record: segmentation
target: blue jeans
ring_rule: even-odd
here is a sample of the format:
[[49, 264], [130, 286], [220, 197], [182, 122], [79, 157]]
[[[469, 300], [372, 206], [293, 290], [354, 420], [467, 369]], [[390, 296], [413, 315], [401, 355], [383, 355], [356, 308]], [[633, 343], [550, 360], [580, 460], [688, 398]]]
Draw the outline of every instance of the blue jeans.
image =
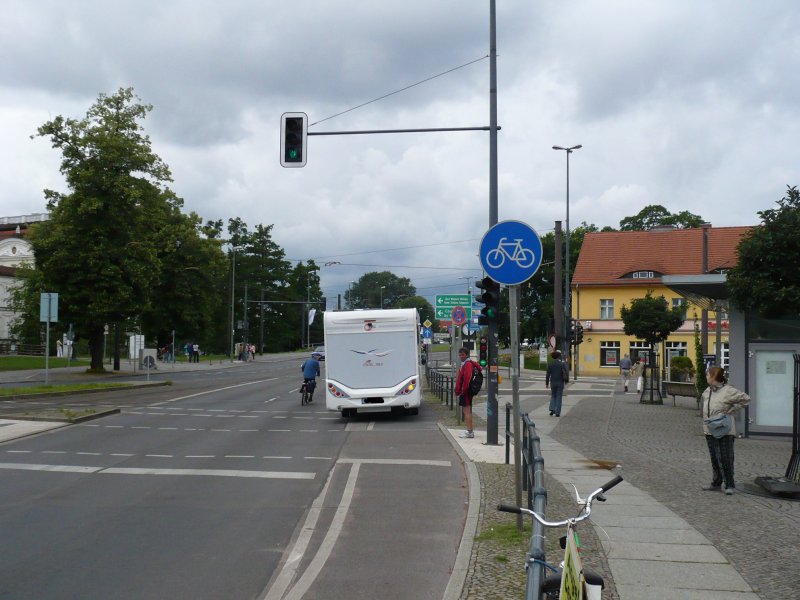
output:
[[564, 386], [562, 385], [553, 385], [551, 382], [551, 397], [549, 406], [549, 410], [554, 413], [560, 415], [562, 404], [562, 397]]

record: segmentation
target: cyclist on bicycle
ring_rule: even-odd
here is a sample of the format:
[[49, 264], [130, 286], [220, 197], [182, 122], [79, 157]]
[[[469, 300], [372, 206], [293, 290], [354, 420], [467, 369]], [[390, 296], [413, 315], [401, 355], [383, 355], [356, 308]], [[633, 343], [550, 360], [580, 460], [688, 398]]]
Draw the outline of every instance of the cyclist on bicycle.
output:
[[318, 359], [320, 355], [317, 353], [312, 353], [310, 358], [304, 361], [301, 366], [301, 370], [303, 371], [304, 383], [309, 395], [309, 401], [313, 400], [313, 394], [316, 384], [316, 377], [320, 375], [320, 365]]

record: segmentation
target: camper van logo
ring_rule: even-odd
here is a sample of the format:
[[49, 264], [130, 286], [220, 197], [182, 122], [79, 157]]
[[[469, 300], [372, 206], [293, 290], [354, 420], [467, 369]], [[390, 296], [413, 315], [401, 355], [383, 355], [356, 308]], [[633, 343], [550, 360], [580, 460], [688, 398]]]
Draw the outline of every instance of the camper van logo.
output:
[[364, 324], [364, 330], [368, 332], [369, 331], [374, 330], [372, 329], [376, 326], [374, 321], [366, 321]]
[[[354, 353], [368, 357], [362, 365], [365, 367], [379, 367], [384, 365], [384, 363], [381, 359], [390, 354], [393, 350], [385, 350], [375, 349], [363, 351], [352, 349], [350, 350]], [[373, 356], [377, 360], [373, 360]]]

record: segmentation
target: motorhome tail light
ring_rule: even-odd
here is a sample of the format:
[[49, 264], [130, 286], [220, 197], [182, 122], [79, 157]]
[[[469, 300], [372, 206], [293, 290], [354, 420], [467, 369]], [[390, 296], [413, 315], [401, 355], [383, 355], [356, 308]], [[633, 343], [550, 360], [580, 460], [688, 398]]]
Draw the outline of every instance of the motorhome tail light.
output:
[[335, 397], [340, 398], [345, 398], [350, 397], [346, 393], [340, 390], [333, 384], [332, 383], [328, 383], [328, 389]]
[[413, 379], [401, 390], [399, 395], [406, 395], [412, 392], [417, 386], [417, 379]]

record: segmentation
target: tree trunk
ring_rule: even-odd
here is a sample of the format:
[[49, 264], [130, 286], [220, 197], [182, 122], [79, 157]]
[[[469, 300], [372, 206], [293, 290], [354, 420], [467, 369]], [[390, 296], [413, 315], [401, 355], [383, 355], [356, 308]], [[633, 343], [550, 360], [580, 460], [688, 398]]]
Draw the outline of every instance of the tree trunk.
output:
[[103, 342], [104, 338], [102, 325], [92, 330], [89, 335], [89, 347], [91, 358], [90, 370], [94, 372], [104, 372], [103, 357]]

